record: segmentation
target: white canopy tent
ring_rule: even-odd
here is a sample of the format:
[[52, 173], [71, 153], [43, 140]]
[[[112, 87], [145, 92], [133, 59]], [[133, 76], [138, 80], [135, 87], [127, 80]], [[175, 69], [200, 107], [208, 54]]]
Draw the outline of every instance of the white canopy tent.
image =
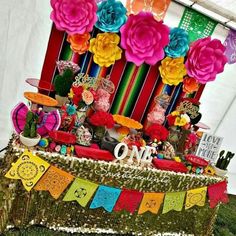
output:
[[[35, 90], [23, 81], [28, 77], [40, 78], [40, 76], [52, 23], [49, 16], [51, 9], [49, 0], [0, 0], [1, 7], [0, 10], [0, 23], [1, 27], [0, 36], [1, 40], [0, 49], [0, 110], [0, 149], [6, 146], [11, 135], [12, 129], [10, 118], [10, 112], [14, 105], [21, 101], [25, 101], [23, 97], [23, 92], [27, 90]], [[205, 89], [201, 98], [201, 112], [203, 115], [202, 121], [211, 127], [211, 133], [224, 137], [222, 148], [236, 153], [235, 137], [236, 133], [236, 64], [231, 65], [226, 65], [224, 72], [217, 77], [216, 81], [207, 84]], [[172, 1], [164, 21], [168, 26], [173, 27], [178, 26], [179, 21], [184, 11], [184, 7]], [[236, 156], [232, 161], [229, 167], [229, 193], [236, 194], [236, 183], [234, 183], [234, 176], [236, 176]], [[223, 43], [228, 33], [228, 28], [218, 24], [212, 36], [212, 37], [220, 39]], [[232, 0], [232, 7], [236, 8], [236, 2]], [[231, 13], [226, 12], [226, 15]]]

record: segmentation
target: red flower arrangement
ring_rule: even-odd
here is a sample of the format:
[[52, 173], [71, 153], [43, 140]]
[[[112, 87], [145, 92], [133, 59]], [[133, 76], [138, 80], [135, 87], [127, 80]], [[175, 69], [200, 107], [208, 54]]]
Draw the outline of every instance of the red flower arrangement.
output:
[[113, 128], [113, 127], [115, 123], [113, 117], [110, 113], [101, 111], [96, 111], [98, 112], [93, 113], [90, 118], [89, 120], [92, 125], [97, 126], [102, 126], [108, 128], [108, 129]]
[[97, 96], [95, 91], [91, 88], [87, 90], [81, 86], [72, 86], [72, 100], [74, 104], [80, 108], [85, 107], [92, 104], [94, 100], [95, 100]]
[[159, 141], [163, 141], [167, 140], [169, 133], [169, 132], [164, 126], [157, 124], [153, 124], [147, 128], [145, 132], [152, 140], [157, 139]]

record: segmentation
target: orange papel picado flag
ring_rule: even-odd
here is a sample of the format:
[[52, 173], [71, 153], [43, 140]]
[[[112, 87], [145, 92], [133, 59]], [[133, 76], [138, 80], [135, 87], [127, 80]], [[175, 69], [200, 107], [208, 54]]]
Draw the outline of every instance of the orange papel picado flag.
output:
[[40, 180], [35, 186], [34, 189], [39, 191], [42, 190], [49, 191], [53, 198], [58, 199], [62, 192], [64, 192], [64, 191], [74, 178], [71, 174], [64, 171], [53, 166], [50, 166], [50, 167], [48, 170]]
[[164, 195], [164, 193], [144, 193], [143, 198], [138, 211], [138, 214], [142, 214], [148, 211], [152, 212], [153, 214], [157, 214], [161, 205], [163, 201]]

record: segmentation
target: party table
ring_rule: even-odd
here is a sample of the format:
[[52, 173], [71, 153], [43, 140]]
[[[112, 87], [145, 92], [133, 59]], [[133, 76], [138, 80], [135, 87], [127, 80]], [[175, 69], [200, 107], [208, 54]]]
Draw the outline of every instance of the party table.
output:
[[[142, 235], [151, 235], [168, 232], [169, 233], [180, 232], [184, 235], [211, 235], [214, 222], [218, 211], [218, 207], [210, 208], [207, 202], [203, 207], [195, 206], [187, 210], [183, 207], [182, 211], [170, 211], [162, 215], [162, 205], [157, 215], [150, 212], [142, 214], [131, 214], [127, 211], [111, 212], [107, 212], [103, 208], [91, 209], [88, 207], [83, 208], [75, 201], [62, 201], [63, 195], [56, 200], [46, 191], [37, 191], [33, 190], [28, 193], [23, 187], [21, 181], [12, 180], [4, 177], [5, 173], [9, 170], [11, 164], [17, 160], [23, 151], [23, 149], [14, 145], [11, 140], [4, 158], [0, 163], [0, 232], [3, 232], [6, 227], [26, 227], [31, 225], [38, 224], [57, 230], [61, 230], [72, 232], [106, 233], [111, 234], [115, 233], [124, 234], [132, 233], [136, 235], [139, 233]], [[73, 175], [96, 183], [119, 188], [133, 189], [145, 192], [165, 192], [186, 191], [190, 189], [206, 186], [222, 181], [222, 178], [203, 175], [187, 174], [158, 170], [150, 167], [142, 168], [114, 162], [95, 161], [89, 159], [65, 156], [37, 150], [32, 150], [36, 155], [51, 164], [68, 172]]]

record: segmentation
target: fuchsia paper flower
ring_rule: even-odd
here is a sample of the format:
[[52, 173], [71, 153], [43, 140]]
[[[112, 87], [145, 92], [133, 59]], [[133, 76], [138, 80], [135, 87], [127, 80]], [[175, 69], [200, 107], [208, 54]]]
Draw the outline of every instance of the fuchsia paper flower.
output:
[[69, 34], [77, 34], [75, 33], [82, 34], [92, 31], [94, 25], [97, 20], [96, 12], [97, 10], [97, 6], [95, 0], [51, 0], [51, 5], [53, 9], [50, 16], [51, 20], [55, 23], [57, 29], [60, 30], [65, 31]]
[[210, 40], [212, 38], [208, 37], [206, 38], [200, 39], [196, 41], [191, 44], [190, 49], [187, 56], [187, 61], [185, 65], [187, 69], [188, 75], [196, 79], [199, 83], [204, 84], [210, 81], [214, 81], [217, 74], [223, 72], [225, 64], [226, 64], [227, 60], [226, 56], [224, 55], [225, 49], [224, 45], [217, 39]]
[[161, 22], [157, 22], [153, 17], [152, 13], [148, 12], [141, 12], [137, 15], [130, 15], [125, 25], [122, 26], [120, 30], [121, 32], [121, 46], [126, 49], [125, 53], [127, 61], [133, 62], [138, 66], [145, 62], [148, 64], [153, 65], [164, 58], [165, 54], [164, 51], [164, 47], [168, 45], [169, 41], [169, 27], [165, 25]]

